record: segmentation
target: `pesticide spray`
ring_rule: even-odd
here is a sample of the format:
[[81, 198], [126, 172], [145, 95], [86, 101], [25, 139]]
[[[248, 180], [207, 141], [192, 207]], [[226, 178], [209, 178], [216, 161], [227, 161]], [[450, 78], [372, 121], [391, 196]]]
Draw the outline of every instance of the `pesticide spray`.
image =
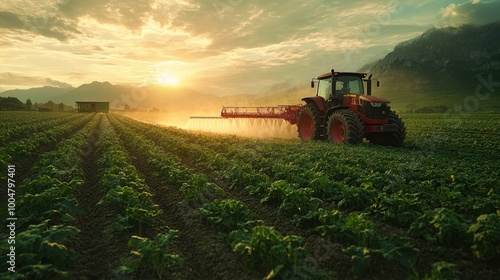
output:
[[296, 125], [299, 111], [303, 108], [304, 105], [281, 105], [270, 107], [223, 107], [221, 111], [221, 117], [191, 117], [185, 128], [187, 129], [239, 135], [247, 137], [266, 138], [297, 138]]
[[232, 118], [234, 119], [219, 117], [191, 117], [184, 128], [188, 130], [237, 135], [246, 137], [259, 138], [297, 138], [297, 128], [295, 125], [291, 125], [288, 121], [281, 119], [251, 118]]

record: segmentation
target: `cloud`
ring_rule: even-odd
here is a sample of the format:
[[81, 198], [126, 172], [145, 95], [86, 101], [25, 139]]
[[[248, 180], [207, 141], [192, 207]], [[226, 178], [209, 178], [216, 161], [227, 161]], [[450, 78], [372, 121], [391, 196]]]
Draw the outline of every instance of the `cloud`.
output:
[[239, 48], [254, 48], [279, 43], [286, 40], [291, 36], [301, 37], [314, 27], [316, 20], [321, 20], [320, 8], [312, 4], [305, 4], [299, 0], [290, 1], [281, 4], [271, 3], [267, 1], [234, 1], [210, 2], [198, 0], [195, 3], [198, 8], [195, 12], [193, 9], [177, 12], [171, 24], [174, 29], [181, 29], [193, 35], [203, 35], [211, 39], [213, 43], [206, 47], [212, 51], [223, 52]]
[[152, 7], [155, 1], [151, 0], [133, 1], [107, 0], [63, 0], [58, 5], [59, 10], [63, 15], [73, 19], [85, 16], [91, 17], [100, 23], [109, 24], [122, 25], [131, 30], [139, 30], [146, 22], [153, 9]]
[[46, 85], [51, 86], [62, 88], [70, 88], [74, 87], [70, 84], [62, 82], [48, 78], [46, 78], [45, 81], [46, 81]]
[[478, 0], [472, 0], [471, 2], [460, 4], [451, 4], [444, 9], [442, 9], [439, 17], [435, 25], [439, 27], [450, 26], [458, 26], [466, 24], [482, 25], [497, 21], [500, 21], [500, 1], [497, 0], [482, 2]]
[[15, 29], [19, 29], [23, 28], [24, 24], [23, 22], [17, 14], [5, 11], [0, 11], [0, 28]]
[[23, 85], [44, 84], [44, 79], [39, 77], [23, 75], [14, 73], [4, 72], [5, 73], [0, 73], [0, 84], [5, 85]]
[[3, 72], [5, 73], [0, 73], [0, 85], [17, 86], [41, 86], [45, 85], [50, 86], [62, 88], [68, 88], [72, 87], [72, 85], [49, 78], [45, 78], [37, 76], [31, 76], [15, 73], [7, 72]]
[[[298, 0], [292, 0], [278, 4], [263, 0], [251, 1], [219, 1], [211, 2], [199, 0], [193, 0], [191, 8], [184, 10], [179, 10], [169, 15], [173, 18], [170, 23], [170, 27], [175, 30], [181, 29], [191, 36], [201, 36], [208, 39], [210, 43], [201, 48], [202, 52], [197, 52], [200, 58], [230, 54], [238, 51], [242, 53], [251, 52], [262, 53], [259, 48], [265, 51], [274, 46], [282, 46], [294, 42], [293, 48], [295, 52], [306, 53], [314, 49], [318, 51], [344, 51], [345, 47], [363, 49], [367, 45], [376, 44], [380, 36], [384, 35], [402, 8], [398, 1], [372, 1], [368, 2], [355, 0], [341, 3], [323, 0], [310, 1], [306, 3]], [[272, 55], [260, 55], [256, 57], [263, 62], [279, 60], [289, 56], [290, 49], [283, 52], [266, 52]], [[399, 43], [383, 41], [382, 45]], [[292, 65], [296, 59], [287, 62]], [[418, 28], [423, 32], [425, 28]]]
[[61, 18], [54, 15], [49, 15], [45, 14], [39, 15], [32, 15], [28, 14], [24, 15], [6, 11], [0, 11], [0, 28], [10, 30], [14, 32], [17, 36], [17, 31], [20, 30], [50, 38], [56, 39], [60, 41], [64, 41], [75, 36], [76, 34], [80, 34], [75, 22], [65, 18]]

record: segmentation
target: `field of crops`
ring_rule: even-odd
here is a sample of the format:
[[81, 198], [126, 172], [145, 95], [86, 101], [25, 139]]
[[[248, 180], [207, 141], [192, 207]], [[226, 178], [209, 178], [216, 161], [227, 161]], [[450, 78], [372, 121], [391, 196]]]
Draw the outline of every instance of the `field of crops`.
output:
[[4, 222], [1, 232], [1, 279], [261, 279], [265, 277], [279, 279], [493, 279], [500, 275], [500, 133], [500, 115], [488, 114], [467, 115], [419, 114], [403, 115], [407, 130], [407, 140], [401, 149], [368, 144], [335, 146], [326, 142], [303, 142], [297, 139], [253, 139], [202, 133], [142, 123], [118, 114], [90, 114], [23, 112], [0, 112], [0, 167], [1, 189], [0, 216]]

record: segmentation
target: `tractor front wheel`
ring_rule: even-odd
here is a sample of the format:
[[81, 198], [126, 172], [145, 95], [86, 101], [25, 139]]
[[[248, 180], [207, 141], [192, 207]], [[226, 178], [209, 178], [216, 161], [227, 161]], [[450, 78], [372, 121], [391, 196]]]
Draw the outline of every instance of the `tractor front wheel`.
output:
[[395, 112], [391, 111], [389, 114], [389, 124], [394, 124], [397, 126], [397, 130], [393, 132], [388, 132], [372, 133], [367, 137], [370, 142], [374, 144], [379, 145], [398, 147], [402, 146], [406, 136], [406, 130], [403, 122], [399, 116]]
[[363, 126], [361, 118], [353, 112], [348, 110], [340, 110], [335, 112], [329, 117], [327, 126], [327, 130], [328, 140], [335, 143], [339, 144], [344, 143], [357, 144], [362, 142], [365, 136], [364, 126]]
[[313, 104], [309, 104], [302, 108], [302, 109], [299, 113], [297, 127], [298, 125], [298, 134], [300, 139], [308, 141], [309, 140], [317, 140], [322, 139], [322, 115], [318, 108]]

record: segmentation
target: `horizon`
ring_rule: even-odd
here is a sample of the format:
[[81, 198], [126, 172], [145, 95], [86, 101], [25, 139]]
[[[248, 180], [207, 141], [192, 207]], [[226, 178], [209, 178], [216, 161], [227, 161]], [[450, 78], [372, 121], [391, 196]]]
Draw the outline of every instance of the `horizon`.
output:
[[294, 1], [281, 4], [263, 2], [245, 3], [241, 0], [206, 3], [199, 1], [169, 1], [153, 0], [145, 2], [125, 1], [120, 2], [102, 1], [49, 0], [36, 3], [26, 1], [8, 0], [0, 5], [0, 29], [4, 36], [0, 40], [0, 53], [5, 71], [0, 71], [0, 91], [48, 86], [59, 87], [76, 87], [96, 81], [128, 86], [144, 86], [158, 84], [175, 87], [192, 89], [202, 93], [218, 95], [257, 94], [277, 84], [306, 85], [310, 78], [334, 68], [339, 71], [357, 71], [365, 65], [381, 59], [400, 43], [419, 36], [428, 29], [468, 24], [481, 25], [499, 20], [494, 11], [500, 10], [500, 1], [402, 1], [394, 0], [327, 4], [327, 1], [317, 1], [315, 6]]

